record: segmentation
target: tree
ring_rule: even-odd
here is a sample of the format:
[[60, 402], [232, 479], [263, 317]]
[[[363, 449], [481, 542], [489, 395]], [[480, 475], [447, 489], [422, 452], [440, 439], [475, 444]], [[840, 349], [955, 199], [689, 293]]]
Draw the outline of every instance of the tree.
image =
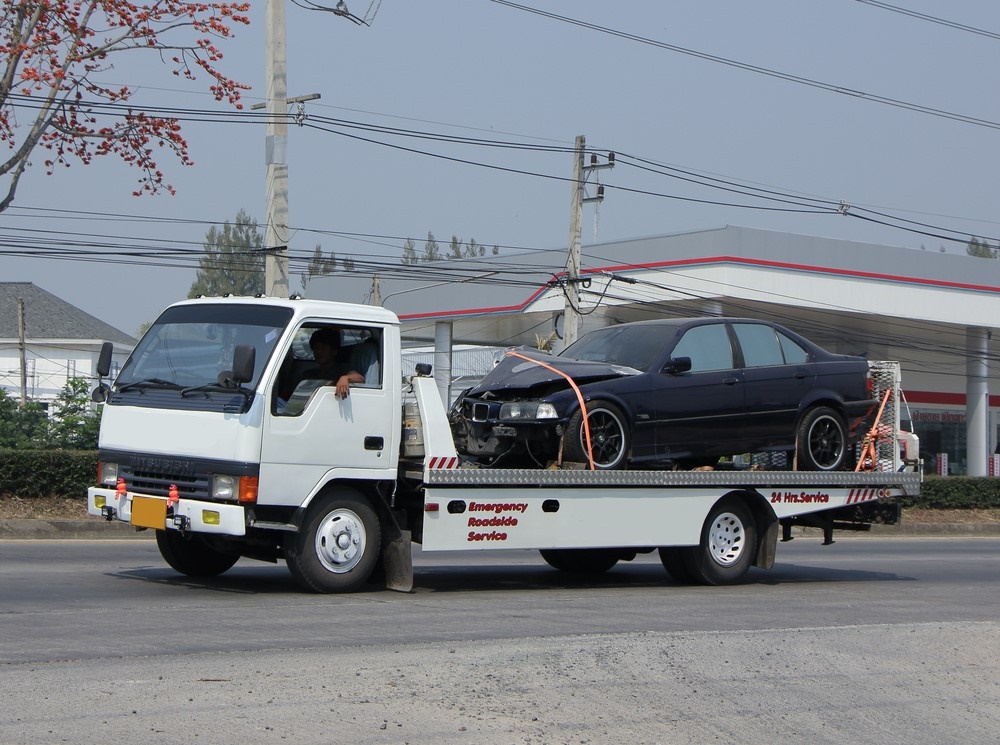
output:
[[404, 265], [411, 265], [417, 263], [419, 259], [416, 253], [414, 240], [408, 238], [403, 247], [403, 253], [401, 261]]
[[462, 242], [456, 235], [453, 235], [450, 243], [450, 252], [447, 258], [452, 259], [460, 259], [464, 257]]
[[244, 295], [256, 295], [264, 292], [264, 269], [263, 238], [256, 223], [241, 209], [237, 215], [234, 224], [225, 221], [221, 230], [214, 226], [209, 229], [204, 244], [205, 255], [201, 258], [195, 281], [189, 290], [188, 297], [195, 297], [199, 295], [216, 296], [225, 294]]
[[424, 246], [424, 255], [422, 260], [427, 262], [438, 261], [442, 259], [437, 241], [436, 241], [432, 232], [428, 231], [427, 239]]
[[986, 241], [973, 237], [968, 243], [966, 249], [967, 255], [972, 256], [988, 258], [998, 258], [1000, 251], [990, 247]]
[[93, 0], [6, 0], [0, 19], [0, 59], [4, 64], [0, 77], [0, 142], [8, 146], [8, 158], [0, 164], [0, 175], [6, 178], [6, 195], [0, 202], [0, 213], [12, 204], [19, 181], [31, 161], [31, 153], [39, 146], [48, 151], [44, 165], [49, 175], [57, 165], [69, 166], [71, 160], [88, 165], [95, 156], [115, 155], [141, 172], [136, 193], [174, 192], [154, 158], [154, 146], [172, 152], [183, 165], [193, 165], [178, 119], [132, 109], [128, 104], [136, 90], [131, 86], [100, 82], [105, 73], [114, 69], [111, 59], [123, 52], [152, 54], [170, 65], [174, 74], [194, 81], [197, 70], [209, 76], [209, 89], [218, 101], [226, 100], [240, 110], [240, 91], [250, 88], [226, 76], [217, 66], [223, 55], [215, 41], [231, 37], [235, 24], [249, 25], [249, 2], [162, 0], [149, 2]]
[[312, 278], [316, 276], [329, 275], [336, 271], [337, 265], [336, 253], [332, 252], [328, 258], [323, 253], [321, 245], [317, 244], [307, 266], [306, 272], [301, 277], [302, 286], [304, 290]]
[[88, 379], [78, 377], [69, 379], [62, 389], [56, 401], [56, 412], [49, 420], [48, 447], [72, 449], [97, 449], [101, 415], [104, 407], [98, 407], [96, 411], [92, 408], [90, 395], [91, 383]]
[[0, 389], [0, 448], [17, 449], [26, 449], [40, 446], [45, 440], [47, 429], [47, 422], [44, 408], [38, 402], [29, 401], [23, 409], [4, 389]]

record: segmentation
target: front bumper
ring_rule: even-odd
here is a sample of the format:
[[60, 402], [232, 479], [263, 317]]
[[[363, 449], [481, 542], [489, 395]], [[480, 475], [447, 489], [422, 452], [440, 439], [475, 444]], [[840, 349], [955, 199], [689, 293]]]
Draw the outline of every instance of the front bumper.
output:
[[178, 530], [221, 535], [246, 536], [246, 511], [242, 505], [183, 499], [170, 503], [167, 498], [128, 492], [120, 496], [115, 489], [92, 487], [88, 489], [88, 514], [133, 525], [138, 528], [149, 528], [165, 530]]

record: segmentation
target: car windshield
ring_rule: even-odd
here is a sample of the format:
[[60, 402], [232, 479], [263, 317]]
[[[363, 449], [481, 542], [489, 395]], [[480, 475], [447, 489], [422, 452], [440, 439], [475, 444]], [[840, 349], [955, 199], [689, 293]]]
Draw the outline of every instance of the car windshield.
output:
[[670, 324], [633, 325], [615, 326], [593, 331], [565, 349], [559, 356], [580, 360], [601, 362], [629, 367], [646, 372], [660, 356], [676, 333], [677, 325]]
[[129, 387], [140, 388], [182, 388], [214, 384], [217, 380], [219, 373], [232, 367], [235, 348], [239, 345], [250, 345], [256, 349], [256, 360], [253, 378], [248, 384], [251, 389], [255, 387], [270, 355], [292, 315], [291, 309], [245, 305], [201, 304], [168, 308], [154, 323], [142, 338], [116, 379], [115, 384], [119, 390]]

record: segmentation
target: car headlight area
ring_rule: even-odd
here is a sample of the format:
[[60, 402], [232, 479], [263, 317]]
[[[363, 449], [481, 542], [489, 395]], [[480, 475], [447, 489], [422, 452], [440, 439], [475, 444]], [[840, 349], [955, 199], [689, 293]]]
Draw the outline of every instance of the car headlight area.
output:
[[512, 402], [501, 405], [499, 416], [500, 421], [519, 421], [550, 420], [559, 418], [554, 405], [550, 403], [530, 402]]

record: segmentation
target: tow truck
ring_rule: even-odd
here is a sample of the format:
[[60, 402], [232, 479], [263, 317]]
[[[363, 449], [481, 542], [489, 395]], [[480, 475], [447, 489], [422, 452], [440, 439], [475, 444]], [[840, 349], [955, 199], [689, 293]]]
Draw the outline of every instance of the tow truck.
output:
[[[485, 468], [456, 452], [444, 404], [428, 365], [403, 378], [400, 319], [384, 308], [318, 300], [226, 297], [189, 300], [169, 306], [148, 329], [113, 382], [108, 382], [111, 346], [103, 348], [93, 398], [103, 404], [97, 484], [88, 490], [88, 513], [153, 532], [162, 557], [178, 573], [199, 578], [223, 574], [242, 557], [287, 564], [293, 578], [308, 592], [351, 592], [384, 573], [386, 588], [409, 592], [413, 587], [412, 543], [430, 551], [533, 549], [555, 570], [594, 574], [653, 551], [676, 582], [721, 585], [742, 581], [750, 567], [772, 568], [779, 539], [790, 540], [794, 526], [816, 527], [830, 544], [835, 530], [868, 530], [873, 523], [895, 524], [899, 518], [899, 496], [918, 494], [922, 477], [917, 437], [900, 430], [900, 370], [896, 362], [871, 362], [873, 390], [881, 406], [857, 455], [854, 471], [819, 472], [774, 468], [769, 455], [742, 454], [712, 471], [590, 470], [583, 464], [555, 463], [544, 469]], [[357, 376], [344, 396], [331, 381], [310, 377], [309, 337], [319, 329], [333, 329], [340, 337], [339, 364]]]

